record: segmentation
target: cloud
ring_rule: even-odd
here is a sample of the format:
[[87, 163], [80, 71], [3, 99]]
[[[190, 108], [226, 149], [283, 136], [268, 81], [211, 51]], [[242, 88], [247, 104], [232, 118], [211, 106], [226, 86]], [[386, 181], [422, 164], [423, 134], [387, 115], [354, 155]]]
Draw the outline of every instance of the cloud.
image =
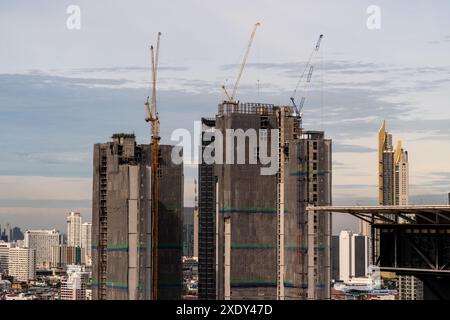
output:
[[450, 35], [448, 35], [443, 38], [439, 40], [434, 40], [426, 41], [427, 44], [439, 44], [446, 43], [450, 42]]
[[333, 146], [333, 152], [342, 153], [346, 152], [349, 153], [365, 153], [376, 152], [377, 150], [373, 148], [365, 146], [355, 145], [346, 144], [338, 143], [334, 143]]

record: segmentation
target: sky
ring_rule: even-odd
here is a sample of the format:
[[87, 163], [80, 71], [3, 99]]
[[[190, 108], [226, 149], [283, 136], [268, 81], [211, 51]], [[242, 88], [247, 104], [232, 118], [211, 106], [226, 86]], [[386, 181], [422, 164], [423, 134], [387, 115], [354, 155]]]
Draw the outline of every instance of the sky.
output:
[[[323, 130], [333, 141], [333, 203], [338, 205], [377, 204], [377, 133], [383, 118], [395, 140], [401, 139], [410, 156], [410, 203], [428, 203], [445, 204], [450, 187], [450, 23], [448, 17], [449, 1], [363, 1], [236, 0], [106, 1], [0, 0], [0, 186], [0, 225], [8, 223], [26, 228], [57, 228], [65, 232], [65, 217], [69, 211], [80, 211], [86, 220], [90, 220], [91, 206], [93, 144], [108, 141], [114, 132], [136, 132], [138, 143], [148, 143], [149, 137], [145, 116], [144, 102], [150, 87], [150, 45], [155, 43], [157, 31], [162, 31], [158, 88], [162, 143], [175, 143], [169, 137], [176, 128], [193, 129], [195, 120], [215, 115], [218, 103], [225, 99], [220, 86], [232, 87], [254, 23], [260, 22], [238, 92], [240, 101], [287, 104], [319, 34], [324, 34], [320, 52], [313, 58], [314, 72], [310, 86], [300, 86], [306, 98], [303, 113], [305, 129]], [[195, 168], [185, 167], [185, 206], [192, 206]], [[337, 215], [334, 225], [334, 232], [347, 228], [358, 232], [355, 219]], [[67, 22], [71, 15], [66, 11], [71, 4], [80, 8], [80, 29], [68, 29]], [[380, 9], [379, 29], [368, 28], [367, 21], [373, 13], [366, 10], [374, 4]]]

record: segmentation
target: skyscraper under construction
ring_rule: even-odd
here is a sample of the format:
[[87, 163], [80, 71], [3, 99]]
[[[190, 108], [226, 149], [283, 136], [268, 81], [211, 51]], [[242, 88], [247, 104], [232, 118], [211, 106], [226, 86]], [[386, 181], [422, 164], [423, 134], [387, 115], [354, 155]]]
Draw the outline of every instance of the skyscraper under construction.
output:
[[[104, 300], [143, 300], [152, 299], [153, 271], [152, 254], [152, 216], [151, 211], [152, 189], [152, 145], [140, 145], [136, 143], [134, 134], [114, 134], [111, 142], [94, 145], [92, 241], [93, 279], [93, 299]], [[182, 270], [181, 266], [182, 246], [183, 166], [171, 162], [172, 145], [159, 145], [159, 162], [158, 257], [158, 299], [180, 299], [182, 289]]]
[[[330, 250], [331, 220], [330, 213], [320, 214], [306, 211], [306, 205], [331, 205], [331, 140], [325, 139], [323, 132], [302, 130], [300, 117], [292, 107], [282, 107], [266, 104], [224, 103], [220, 104], [216, 119], [202, 119], [202, 151], [208, 147], [212, 133], [215, 139], [215, 153], [218, 154], [217, 136], [225, 137], [230, 129], [246, 131], [256, 129], [258, 145], [251, 143], [251, 138], [245, 139], [245, 163], [228, 162], [211, 164], [203, 160], [199, 167], [199, 299], [328, 299], [330, 295]], [[277, 170], [272, 174], [262, 174], [261, 169], [268, 167], [267, 163], [263, 164], [259, 156], [266, 150], [277, 162]], [[225, 139], [223, 143], [223, 159], [233, 158], [239, 149], [235, 143], [230, 149], [230, 141]], [[249, 161], [252, 155], [259, 159], [253, 164]], [[267, 147], [261, 145], [265, 142]]]

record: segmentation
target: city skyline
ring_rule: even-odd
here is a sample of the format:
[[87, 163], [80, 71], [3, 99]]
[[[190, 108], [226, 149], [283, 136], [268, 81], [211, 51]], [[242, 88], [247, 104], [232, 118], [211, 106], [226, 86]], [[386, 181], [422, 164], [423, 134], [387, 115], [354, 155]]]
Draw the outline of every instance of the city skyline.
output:
[[[137, 0], [133, 3], [103, 0], [11, 2], [0, 0], [0, 129], [2, 153], [0, 159], [0, 300], [224, 300], [260, 300], [289, 300], [450, 300], [450, 60], [450, 2], [437, 0], [431, 5], [419, 1], [359, 0], [332, 1], [285, 0], [282, 4], [267, 0], [230, 1], [174, 0], [169, 2]], [[190, 314], [185, 305], [175, 313]], [[209, 306], [197, 309], [208, 314]]]
[[[148, 143], [148, 128], [143, 121], [143, 104], [149, 92], [149, 74], [148, 48], [153, 35], [158, 31], [163, 31], [159, 93], [162, 143], [170, 143], [170, 133], [177, 128], [192, 128], [191, 123], [205, 115], [212, 115], [222, 98], [221, 85], [233, 80], [251, 27], [257, 20], [261, 23], [239, 92], [242, 101], [265, 101], [289, 105], [289, 98], [311, 48], [320, 33], [325, 34], [322, 50], [304, 110], [305, 129], [318, 127], [334, 140], [334, 202], [351, 204], [376, 203], [377, 192], [376, 161], [376, 133], [381, 119], [389, 121], [392, 134], [400, 138], [414, 156], [410, 159], [411, 203], [445, 203], [449, 187], [450, 165], [444, 160], [450, 155], [448, 123], [450, 116], [447, 106], [450, 83], [448, 79], [449, 22], [445, 15], [450, 5], [442, 0], [435, 8], [418, 2], [396, 3], [381, 0], [381, 30], [369, 30], [366, 25], [368, 1], [350, 1], [344, 6], [329, 1], [318, 4], [288, 0], [282, 8], [268, 2], [250, 1], [241, 5], [237, 14], [232, 6], [216, 10], [214, 5], [197, 2], [146, 3], [124, 10], [124, 4], [107, 2], [108, 15], [119, 17], [107, 27], [102, 22], [104, 2], [79, 1], [83, 22], [80, 30], [66, 30], [66, 6], [44, 1], [27, 3], [19, 2], [0, 2], [0, 24], [7, 26], [0, 34], [6, 49], [1, 51], [0, 84], [2, 88], [2, 106], [1, 133], [14, 136], [14, 143], [4, 141], [0, 170], [0, 215], [3, 221], [30, 227], [49, 225], [70, 210], [79, 211], [87, 217], [91, 214], [91, 144], [107, 139], [114, 132], [135, 132], [139, 143]], [[185, 205], [193, 207], [193, 181], [197, 170], [185, 167]], [[145, 19], [146, 12], [159, 12], [153, 19]], [[224, 46], [224, 42], [232, 42], [234, 46]], [[35, 6], [47, 10], [35, 11]], [[173, 19], [162, 19], [169, 14]], [[40, 25], [39, 31], [32, 25]], [[126, 44], [118, 46], [118, 40]]]

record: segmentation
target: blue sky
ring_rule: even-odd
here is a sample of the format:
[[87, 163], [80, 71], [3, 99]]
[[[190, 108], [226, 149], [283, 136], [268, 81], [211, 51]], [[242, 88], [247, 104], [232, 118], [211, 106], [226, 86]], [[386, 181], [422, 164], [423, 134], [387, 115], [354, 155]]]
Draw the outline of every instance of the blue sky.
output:
[[[360, 204], [376, 202], [376, 162], [377, 132], [382, 119], [386, 119], [388, 129], [396, 139], [401, 139], [410, 156], [411, 201], [415, 203], [434, 202], [443, 204], [450, 189], [450, 26], [448, 1], [274, 1], [260, 0], [238, 1], [101, 1], [0, 1], [0, 151], [0, 225], [9, 222], [26, 227], [57, 227], [64, 230], [65, 216], [70, 210], [80, 210], [88, 220], [90, 215], [92, 160], [92, 147], [94, 143], [107, 141], [113, 132], [135, 132], [140, 143], [148, 142], [148, 128], [144, 120], [144, 101], [149, 92], [149, 48], [158, 31], [162, 32], [159, 80], [159, 102], [163, 143], [170, 143], [170, 133], [177, 128], [193, 129], [193, 122], [203, 116], [213, 116], [223, 96], [220, 88], [223, 83], [233, 84], [254, 22], [261, 21], [238, 94], [241, 101], [287, 104], [308, 56], [319, 34], [325, 34], [320, 55], [314, 59], [315, 71], [304, 109], [305, 128], [324, 130], [333, 141], [333, 197], [336, 204]], [[81, 8], [81, 30], [68, 30], [66, 8], [73, 3]], [[366, 8], [374, 4], [381, 8], [381, 30], [368, 30]], [[185, 204], [192, 204], [195, 169], [186, 167]], [[356, 226], [347, 219], [338, 219], [337, 228]]]

